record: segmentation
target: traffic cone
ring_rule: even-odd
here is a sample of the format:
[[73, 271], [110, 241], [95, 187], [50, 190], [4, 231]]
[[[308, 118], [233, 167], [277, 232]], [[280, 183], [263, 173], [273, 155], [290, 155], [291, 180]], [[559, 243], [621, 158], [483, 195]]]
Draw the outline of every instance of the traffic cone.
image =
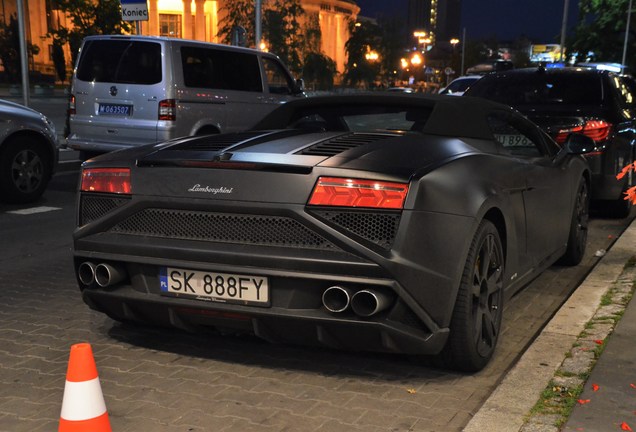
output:
[[71, 346], [58, 432], [111, 432], [110, 424], [92, 351], [91, 345], [87, 343], [79, 343]]

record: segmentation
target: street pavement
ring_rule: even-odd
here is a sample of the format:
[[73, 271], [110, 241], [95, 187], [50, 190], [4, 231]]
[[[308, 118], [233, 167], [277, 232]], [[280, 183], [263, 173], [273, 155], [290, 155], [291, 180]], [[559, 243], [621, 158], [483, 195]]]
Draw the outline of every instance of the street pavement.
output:
[[[298, 367], [289, 353], [293, 348], [266, 348], [263, 363], [239, 361], [231, 345], [243, 345], [242, 341], [222, 341], [231, 346], [218, 352], [216, 361], [207, 357], [200, 348], [182, 349], [187, 341], [180, 342], [179, 347], [143, 345], [148, 334], [114, 326], [96, 341], [107, 358], [98, 361], [98, 367], [118, 398], [111, 397], [109, 403], [119, 415], [127, 415], [127, 427], [160, 426], [163, 419], [155, 418], [153, 423], [144, 423], [140, 410], [151, 405], [165, 406], [165, 415], [174, 418], [174, 411], [183, 410], [182, 430], [201, 430], [206, 413], [189, 409], [188, 401], [213, 397], [225, 401], [210, 419], [228, 419], [228, 424], [219, 426], [218, 430], [246, 430], [254, 425], [236, 418], [269, 418], [266, 430], [287, 430], [289, 424], [277, 418], [288, 409], [309, 414], [304, 422], [300, 419], [293, 424], [305, 424], [308, 430], [318, 430], [310, 405], [326, 392], [346, 390], [320, 410], [340, 410], [340, 419], [358, 417], [364, 412], [365, 396], [357, 401], [350, 396], [361, 390], [355, 374], [375, 373], [377, 365], [386, 361], [378, 357], [359, 369], [354, 365], [327, 368], [333, 373], [344, 368], [352, 377], [341, 384], [319, 372], [312, 382], [287, 381], [288, 369]], [[584, 367], [594, 367], [588, 379], [584, 381], [584, 390], [571, 415], [560, 428], [553, 426], [555, 419], [529, 415], [544, 388], [563, 375], [559, 373], [575, 356], [573, 352], [581, 343], [581, 334], [598, 313], [608, 292], [619, 286], [631, 293], [635, 276], [633, 258], [636, 254], [636, 221], [630, 225], [599, 261], [590, 273], [491, 393], [472, 418], [456, 418], [454, 424], [465, 423], [464, 431], [527, 432], [636, 430], [636, 372], [633, 367], [636, 350], [632, 335], [636, 329], [636, 307], [633, 302], [622, 306], [623, 314], [617, 326], [584, 336], [593, 344], [602, 341], [604, 349], [596, 364], [592, 358]], [[12, 379], [17, 385], [32, 384], [44, 390], [43, 400], [29, 411], [41, 409], [49, 414], [60, 404], [59, 377], [65, 368], [68, 346], [51, 336], [47, 349], [52, 355], [45, 360], [41, 355], [42, 346], [36, 346], [21, 357], [16, 357], [11, 334], [3, 336], [3, 362], [19, 361], [23, 373]], [[396, 402], [408, 393], [396, 394], [394, 389], [379, 379], [378, 384], [368, 384], [361, 394], [375, 394], [379, 391], [387, 396], [385, 414], [391, 421], [372, 418], [371, 425], [387, 424], [371, 430], [445, 430], [433, 427], [418, 429], [411, 421], [419, 407], [413, 403]], [[106, 319], [80, 307], [71, 307], [88, 328], [67, 328], [67, 304], [61, 302], [56, 327], [71, 336], [64, 339], [84, 340], [86, 336], [107, 326]], [[158, 365], [164, 360], [176, 362], [161, 379], [172, 382], [175, 388], [192, 387], [180, 401], [164, 390], [152, 395], [143, 380], [158, 378], [157, 371], [139, 368], [139, 364]], [[24, 316], [25, 327], [20, 336], [28, 341], [47, 329], [32, 315], [49, 300], [57, 302], [59, 298], [51, 292], [49, 299], [29, 299], [36, 304], [27, 306], [21, 300], [12, 313]], [[214, 362], [226, 360], [238, 361], [237, 366], [245, 376], [243, 389], [223, 385], [224, 378], [214, 371]], [[66, 107], [63, 94], [56, 94], [54, 98], [38, 100], [34, 97], [32, 106], [49, 116], [56, 124], [62, 125]], [[27, 390], [16, 387], [9, 398], [0, 390], [0, 411], [11, 411], [11, 406], [28, 404]], [[74, 284], [64, 275], [56, 275], [55, 267], [60, 263], [44, 258], [41, 269], [48, 272], [51, 288], [62, 280], [64, 286]], [[0, 430], [51, 430], [55, 427], [54, 421], [41, 426], [36, 413], [23, 424], [27, 429], [5, 429], [3, 418], [8, 421], [14, 418], [0, 416]], [[430, 388], [444, 388], [439, 373], [432, 368], [426, 380]], [[191, 376], [189, 372], [203, 360], [212, 363], [204, 375]], [[319, 429], [338, 431], [351, 420], [327, 424]], [[133, 381], [122, 383], [111, 378], [123, 369]], [[138, 362], [123, 359], [127, 351], [133, 350], [141, 356]], [[429, 399], [420, 393], [420, 410], [430, 409]], [[63, 160], [76, 164], [76, 152], [64, 152]], [[402, 370], [388, 379], [401, 381], [410, 374]], [[335, 361], [331, 355], [317, 352], [317, 360]], [[241, 398], [270, 396], [267, 401], [257, 402]], [[249, 376], [258, 376], [267, 386], [255, 383]], [[241, 412], [243, 403], [251, 407], [252, 413]], [[5, 292], [5, 296], [23, 298], [16, 292]], [[117, 340], [134, 342], [125, 349]], [[348, 414], [344, 418], [339, 405], [346, 405]], [[178, 354], [184, 352], [192, 354], [188, 361]], [[47, 374], [28, 372], [47, 368]], [[29, 281], [25, 279], [21, 284], [27, 289]], [[121, 419], [113, 418], [114, 424], [121, 424]], [[10, 382], [9, 377], [3, 377], [2, 383]], [[283, 353], [283, 359], [271, 355]], [[381, 412], [370, 412], [374, 416], [381, 416]], [[265, 363], [274, 369], [264, 369]], [[41, 369], [43, 361], [49, 364]], [[112, 354], [123, 349], [120, 355]], [[109, 366], [116, 360], [117, 366]]]

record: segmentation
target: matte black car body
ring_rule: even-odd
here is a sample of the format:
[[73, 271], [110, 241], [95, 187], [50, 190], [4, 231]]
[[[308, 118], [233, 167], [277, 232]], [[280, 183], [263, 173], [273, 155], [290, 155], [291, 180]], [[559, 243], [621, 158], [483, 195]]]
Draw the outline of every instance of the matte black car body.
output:
[[[173, 140], [162, 144], [111, 153], [84, 163], [83, 173], [96, 169], [130, 169], [130, 195], [80, 190], [78, 202], [78, 227], [74, 233], [75, 270], [85, 303], [121, 321], [140, 321], [191, 329], [203, 324], [223, 330], [252, 332], [266, 340], [299, 343], [317, 343], [338, 348], [435, 355], [446, 349], [449, 332], [453, 335], [456, 300], [478, 232], [501, 243], [488, 271], [498, 280], [497, 304], [485, 304], [485, 313], [501, 318], [503, 296], [512, 294], [564, 254], [580, 258], [586, 240], [588, 167], [583, 158], [560, 148], [539, 128], [508, 107], [478, 99], [443, 96], [385, 95], [311, 98], [290, 102], [275, 110], [252, 131]], [[161, 267], [171, 267], [245, 275], [263, 275], [269, 279], [270, 303], [260, 306], [160, 295]], [[381, 209], [307, 204], [319, 178], [337, 177], [407, 184], [409, 189], [402, 209]], [[490, 117], [512, 122], [536, 140], [542, 154], [513, 154], [498, 142], [489, 126]], [[386, 125], [380, 130], [367, 124], [341, 120], [357, 112], [381, 116], [383, 111], [404, 111], [413, 132]], [[457, 360], [454, 366], [468, 370], [481, 369], [492, 353], [493, 345], [478, 362]], [[351, 308], [347, 296], [368, 291], [367, 303]], [[343, 299], [342, 311], [335, 305], [324, 305], [330, 288]], [[487, 244], [483, 256], [472, 264], [486, 266]]]
[[627, 176], [621, 181], [617, 181], [616, 176], [623, 167], [634, 161], [636, 154], [636, 94], [632, 85], [626, 78], [608, 71], [585, 68], [527, 68], [489, 74], [473, 85], [465, 92], [467, 96], [481, 97], [509, 105], [523, 113], [558, 141], [558, 136], [565, 137], [570, 131], [578, 130], [590, 121], [603, 121], [609, 124], [609, 133], [596, 139], [597, 151], [586, 155], [592, 171], [591, 198], [612, 211], [616, 216], [623, 217], [629, 213], [630, 203], [625, 200], [624, 192], [635, 183], [634, 176]]

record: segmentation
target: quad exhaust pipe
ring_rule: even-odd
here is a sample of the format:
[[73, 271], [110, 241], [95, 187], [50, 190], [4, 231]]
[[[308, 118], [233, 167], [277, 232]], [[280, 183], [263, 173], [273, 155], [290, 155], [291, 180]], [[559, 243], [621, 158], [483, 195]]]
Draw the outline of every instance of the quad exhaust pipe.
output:
[[392, 305], [395, 297], [382, 291], [373, 289], [365, 289], [356, 291], [348, 287], [338, 286], [333, 286], [326, 289], [322, 296], [322, 301], [325, 308], [332, 313], [340, 313], [345, 311], [350, 308], [357, 315], [361, 317], [370, 317], [386, 309]]
[[123, 266], [115, 264], [103, 263], [96, 264], [87, 261], [80, 264], [78, 268], [78, 278], [83, 285], [89, 286], [95, 283], [100, 287], [105, 288], [116, 284], [124, 280], [127, 276], [126, 272]]
[[323, 304], [328, 311], [335, 313], [343, 312], [348, 309], [354, 291], [347, 287], [333, 286], [325, 290], [322, 296], [322, 300]]
[[393, 297], [381, 291], [368, 289], [364, 289], [355, 293], [351, 301], [351, 308], [355, 314], [364, 317], [369, 317], [388, 308], [393, 303]]

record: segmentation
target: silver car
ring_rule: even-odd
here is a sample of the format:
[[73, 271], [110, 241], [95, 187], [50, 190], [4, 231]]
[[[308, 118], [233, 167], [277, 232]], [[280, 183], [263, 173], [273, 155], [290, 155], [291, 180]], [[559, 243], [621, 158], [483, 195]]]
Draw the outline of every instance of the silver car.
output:
[[19, 104], [4, 100], [0, 100], [0, 201], [12, 203], [24, 203], [33, 201], [39, 198], [43, 193], [56, 168], [58, 160], [58, 148], [56, 132], [53, 123], [43, 114]]
[[304, 96], [300, 83], [296, 82], [280, 59], [273, 54], [251, 49], [179, 39], [143, 36], [107, 36], [101, 35], [84, 38], [73, 77], [69, 108], [68, 147], [79, 151], [82, 159], [114, 150], [163, 141], [182, 136], [235, 132], [247, 129], [279, 105], [291, 99]]

